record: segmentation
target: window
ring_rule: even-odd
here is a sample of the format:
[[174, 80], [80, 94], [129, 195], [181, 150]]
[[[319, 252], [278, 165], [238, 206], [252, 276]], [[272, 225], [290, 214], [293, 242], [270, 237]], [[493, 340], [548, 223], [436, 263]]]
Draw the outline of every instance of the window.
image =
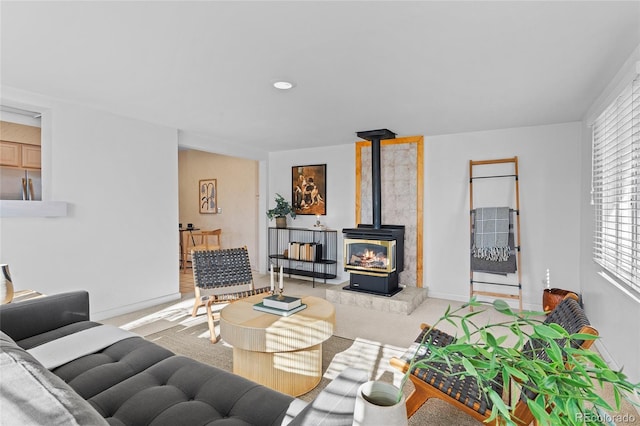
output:
[[635, 292], [640, 293], [640, 108], [640, 76], [636, 78], [621, 94], [596, 120], [593, 127], [592, 199], [595, 211], [594, 260], [613, 276], [617, 281]]

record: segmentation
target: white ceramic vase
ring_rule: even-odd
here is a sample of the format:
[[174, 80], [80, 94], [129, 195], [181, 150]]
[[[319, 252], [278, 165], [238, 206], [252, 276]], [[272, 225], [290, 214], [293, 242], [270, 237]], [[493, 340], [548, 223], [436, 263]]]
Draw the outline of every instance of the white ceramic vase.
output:
[[0, 264], [0, 298], [1, 304], [11, 303], [14, 295], [14, 290], [8, 264]]
[[354, 412], [353, 426], [368, 426], [375, 425], [404, 426], [408, 426], [407, 414], [404, 394], [399, 401], [398, 396], [401, 391], [396, 387], [389, 383], [374, 380], [366, 382], [359, 387], [357, 391]]

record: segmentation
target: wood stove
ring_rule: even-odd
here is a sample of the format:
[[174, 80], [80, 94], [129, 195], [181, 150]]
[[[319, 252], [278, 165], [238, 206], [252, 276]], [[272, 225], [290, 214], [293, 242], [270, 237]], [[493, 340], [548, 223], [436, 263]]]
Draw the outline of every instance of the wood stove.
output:
[[387, 274], [396, 271], [396, 257], [395, 252], [396, 244], [395, 240], [388, 241], [380, 240], [367, 240], [355, 238], [349, 238], [344, 240], [344, 250], [345, 268], [346, 270], [359, 272], [365, 274], [376, 276]]
[[373, 224], [360, 224], [355, 228], [346, 228], [342, 230], [344, 237], [344, 270], [350, 273], [350, 284], [343, 289], [390, 296], [400, 291], [398, 276], [403, 269], [404, 263], [404, 225], [381, 225], [381, 183], [380, 160], [380, 140], [395, 138], [395, 133], [385, 129], [357, 133], [358, 137], [372, 141], [372, 190]]

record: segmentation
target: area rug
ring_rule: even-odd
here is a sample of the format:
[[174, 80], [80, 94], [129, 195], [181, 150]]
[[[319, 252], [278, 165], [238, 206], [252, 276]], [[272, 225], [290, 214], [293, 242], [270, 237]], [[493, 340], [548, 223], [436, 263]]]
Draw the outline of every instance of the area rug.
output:
[[394, 385], [399, 386], [403, 375], [398, 371], [389, 366], [391, 357], [400, 357], [406, 350], [406, 348], [397, 347], [370, 340], [360, 338], [356, 338], [348, 349], [334, 355], [323, 377], [332, 380], [343, 370], [348, 367], [356, 367], [368, 371], [370, 380], [378, 380], [387, 372], [393, 374], [394, 378]]
[[[298, 398], [310, 402], [345, 368], [351, 366], [366, 369], [372, 378], [398, 384], [401, 376], [389, 366], [389, 358], [402, 354], [405, 349], [396, 347], [365, 339], [353, 340], [332, 335], [323, 345], [323, 376], [317, 387]], [[233, 371], [232, 363], [233, 353], [232, 347], [223, 341], [213, 344], [209, 340], [207, 321], [201, 322], [180, 320], [172, 327], [147, 335], [146, 338], [180, 355], [186, 356], [228, 371]], [[445, 403], [437, 400], [433, 400], [426, 403], [409, 421], [409, 426], [428, 425], [443, 425], [478, 426], [482, 424]], [[414, 389], [408, 381], [402, 389], [406, 396]]]
[[[109, 319], [102, 322], [118, 326], [121, 328], [134, 332], [144, 337], [175, 327], [191, 328], [191, 327], [207, 323], [207, 319], [204, 307], [200, 307], [196, 317], [191, 317], [195, 299], [189, 298], [183, 300], [164, 304], [160, 306], [156, 306]], [[221, 310], [227, 304], [221, 304], [212, 306], [214, 312]], [[216, 320], [216, 328], [219, 332], [219, 324]]]
[[[191, 317], [194, 299], [190, 298], [180, 301], [172, 302], [102, 321], [137, 333], [179, 355], [183, 355], [228, 371], [232, 371], [232, 348], [223, 341], [214, 344], [210, 343], [206, 316], [202, 308], [197, 317]], [[367, 370], [370, 377], [398, 385], [402, 376], [389, 366], [389, 359], [405, 352], [403, 348], [357, 337], [353, 340], [346, 337], [339, 337], [334, 335], [323, 343], [323, 377], [317, 387], [299, 398], [311, 402], [345, 367], [354, 366]], [[445, 425], [478, 426], [483, 424], [438, 399], [431, 399], [424, 404], [409, 421], [409, 426], [424, 425]], [[623, 401], [622, 414], [627, 415], [625, 425], [640, 425], [640, 415], [627, 401]], [[413, 386], [409, 380], [402, 388], [406, 397], [413, 390]], [[606, 389], [605, 399], [613, 402], [611, 389]], [[215, 309], [222, 309], [225, 305], [217, 305]], [[364, 324], [360, 326], [370, 328], [372, 324]], [[219, 334], [219, 324], [216, 320], [216, 328]], [[358, 333], [354, 332], [349, 335], [355, 337]], [[367, 329], [362, 329], [362, 334], [366, 333]]]

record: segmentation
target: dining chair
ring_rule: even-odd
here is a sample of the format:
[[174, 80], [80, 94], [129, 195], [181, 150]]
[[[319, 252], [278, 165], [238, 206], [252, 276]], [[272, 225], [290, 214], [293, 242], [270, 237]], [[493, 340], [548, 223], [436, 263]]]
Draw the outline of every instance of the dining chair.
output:
[[188, 265], [192, 262], [192, 251], [205, 250], [216, 250], [221, 249], [221, 229], [216, 229], [214, 230], [203, 230], [205, 231], [197, 230], [196, 232], [190, 231], [184, 242], [183, 252], [181, 257], [182, 259], [182, 269], [186, 274]]
[[199, 243], [192, 245], [189, 250], [191, 251], [198, 250], [217, 250], [221, 249], [221, 237], [222, 229], [216, 229], [214, 230], [207, 230], [193, 233], [194, 240], [199, 240]]

